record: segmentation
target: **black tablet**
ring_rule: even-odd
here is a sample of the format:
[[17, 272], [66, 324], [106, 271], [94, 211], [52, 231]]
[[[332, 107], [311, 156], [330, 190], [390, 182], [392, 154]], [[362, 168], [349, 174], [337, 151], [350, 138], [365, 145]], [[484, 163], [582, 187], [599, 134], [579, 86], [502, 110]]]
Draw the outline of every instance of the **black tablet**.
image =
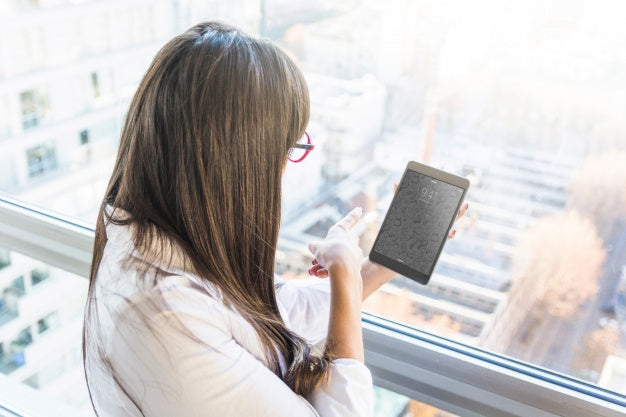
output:
[[370, 260], [423, 284], [428, 282], [465, 196], [470, 183], [467, 179], [412, 161], [407, 166], [369, 255]]

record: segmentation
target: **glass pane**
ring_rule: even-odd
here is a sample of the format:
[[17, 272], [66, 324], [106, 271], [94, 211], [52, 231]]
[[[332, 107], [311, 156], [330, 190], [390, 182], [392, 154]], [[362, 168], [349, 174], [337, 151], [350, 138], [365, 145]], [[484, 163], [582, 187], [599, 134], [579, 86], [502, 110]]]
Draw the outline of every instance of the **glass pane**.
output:
[[56, 268], [51, 267], [31, 258], [0, 248], [0, 372], [20, 384], [24, 384], [42, 392], [42, 401], [51, 398], [79, 411], [85, 416], [93, 415], [83, 375], [81, 347], [83, 309], [88, 283], [86, 279]]
[[322, 19], [269, 30], [299, 58], [308, 78], [312, 103], [309, 131], [315, 139], [316, 149], [301, 164], [289, 164], [284, 179], [283, 223], [279, 271], [287, 276], [305, 278], [311, 259], [306, 243], [324, 236], [331, 225], [356, 205], [367, 211], [357, 231], [364, 253], [368, 254], [393, 195], [393, 184], [399, 180], [408, 160], [417, 160], [471, 179], [469, 195], [470, 212], [457, 225], [457, 236], [446, 244], [431, 281], [425, 286], [398, 275], [366, 301], [363, 309], [449, 338], [527, 361], [625, 393], [626, 335], [626, 274], [621, 270], [626, 262], [626, 162], [626, 137], [621, 129], [625, 103], [611, 98], [615, 91], [626, 94], [622, 67], [626, 57], [622, 43], [625, 30], [616, 15], [626, 15], [626, 8], [583, 2], [495, 2], [477, 6], [457, 3], [396, 1], [392, 2], [365, 2], [330, 11]]
[[[0, 12], [12, 25], [1, 28], [0, 93], [0, 191], [93, 224], [113, 164], [126, 107], [151, 59], [166, 40], [201, 20], [220, 19], [276, 41], [297, 59], [308, 81], [312, 106], [309, 127], [315, 148], [301, 164], [289, 164], [284, 177], [284, 197], [278, 270], [287, 277], [305, 277], [311, 259], [305, 245], [322, 236], [339, 217], [358, 204], [367, 211], [357, 231], [367, 255], [407, 160], [417, 160], [471, 178], [470, 211], [458, 225], [457, 237], [446, 244], [432, 280], [426, 287], [396, 276], [364, 304], [366, 310], [476, 346], [499, 352], [625, 392], [626, 330], [626, 279], [622, 270], [626, 262], [626, 163], [626, 141], [623, 124], [626, 90], [625, 4], [575, 1], [492, 1], [479, 4], [422, 0], [316, 2], [179, 0], [166, 2], [118, 1], [103, 10], [97, 2], [13, 1], [0, 5]], [[6, 282], [5, 310], [22, 292], [48, 284], [49, 278], [27, 271]], [[47, 16], [33, 23], [28, 14], [35, 10]], [[34, 338], [43, 316], [31, 323]], [[42, 321], [41, 329], [59, 319]]]

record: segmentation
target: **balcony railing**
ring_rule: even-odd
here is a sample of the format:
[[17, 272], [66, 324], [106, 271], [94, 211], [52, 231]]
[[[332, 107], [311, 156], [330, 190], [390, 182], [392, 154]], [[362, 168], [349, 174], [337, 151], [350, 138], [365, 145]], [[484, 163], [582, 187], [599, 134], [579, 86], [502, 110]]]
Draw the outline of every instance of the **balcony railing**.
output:
[[[506, 357], [471, 347], [375, 316], [362, 313], [366, 365], [371, 369], [376, 385], [462, 416], [525, 417], [616, 417], [626, 415], [626, 397], [585, 382]], [[94, 232], [92, 227], [29, 206], [3, 196], [0, 200], [0, 247], [15, 251], [84, 277], [88, 275], [91, 260]], [[38, 394], [34, 391], [0, 375], [0, 416], [13, 416], [46, 417], [57, 414], [42, 411], [31, 399]]]

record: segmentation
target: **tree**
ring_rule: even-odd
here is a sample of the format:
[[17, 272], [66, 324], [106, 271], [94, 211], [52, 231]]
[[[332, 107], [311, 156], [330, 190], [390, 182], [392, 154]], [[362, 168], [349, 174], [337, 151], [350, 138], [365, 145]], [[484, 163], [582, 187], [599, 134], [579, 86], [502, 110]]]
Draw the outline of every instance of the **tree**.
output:
[[545, 217], [537, 221], [518, 242], [513, 259], [512, 275], [514, 282], [514, 291], [524, 293], [525, 306], [531, 307], [535, 301], [544, 306], [549, 314], [561, 317], [571, 317], [585, 301], [596, 294], [602, 266], [606, 256], [606, 252], [594, 225], [586, 218], [572, 210]]
[[573, 176], [568, 188], [570, 197], [569, 206], [592, 219], [597, 228], [599, 233], [607, 242], [619, 220], [626, 218], [626, 151], [618, 151], [589, 157], [581, 167]]
[[582, 344], [576, 348], [576, 355], [573, 361], [573, 367], [581, 377], [595, 381], [594, 375], [599, 375], [608, 356], [618, 353], [620, 349], [620, 338], [619, 327], [616, 325], [612, 326], [609, 325], [596, 329], [585, 337]]

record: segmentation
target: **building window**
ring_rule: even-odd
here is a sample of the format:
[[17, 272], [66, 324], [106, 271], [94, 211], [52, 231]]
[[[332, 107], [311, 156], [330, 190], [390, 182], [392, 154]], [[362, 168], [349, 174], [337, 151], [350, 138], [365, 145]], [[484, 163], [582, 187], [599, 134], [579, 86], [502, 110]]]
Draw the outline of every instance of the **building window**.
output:
[[48, 97], [47, 93], [41, 90], [36, 90], [32, 89], [20, 93], [20, 98], [22, 121], [22, 125], [24, 129], [29, 129], [38, 126], [46, 119], [49, 109]]
[[57, 168], [56, 153], [53, 145], [48, 144], [36, 146], [27, 150], [27, 156], [28, 174], [30, 178], [37, 177], [54, 170]]
[[2, 269], [10, 265], [11, 265], [11, 260], [10, 253], [8, 250], [4, 249], [0, 249], [0, 269]]
[[31, 280], [33, 285], [36, 285], [50, 277], [49, 269], [44, 267], [38, 267], [40, 268], [36, 268], [31, 271]]
[[25, 328], [19, 333], [17, 338], [12, 342], [13, 345], [18, 346], [24, 348], [28, 346], [33, 343], [32, 331], [30, 327], [30, 326]]
[[14, 279], [8, 289], [12, 291], [18, 296], [20, 297], [25, 295], [25, 290], [24, 277], [22, 276], [17, 277], [19, 278]]
[[99, 81], [98, 74], [97, 72], [94, 72], [90, 74], [91, 85], [93, 96], [94, 98], [98, 98], [101, 94]]
[[0, 351], [0, 373], [8, 374], [25, 364], [25, 358], [24, 349], [32, 343], [32, 332], [29, 326], [21, 331], [15, 339], [11, 341], [8, 347], [3, 347]]
[[42, 318], [37, 322], [38, 332], [40, 335], [50, 329], [54, 329], [54, 328], [58, 327], [58, 315], [55, 311]]
[[2, 292], [0, 299], [0, 327], [17, 317], [18, 313], [17, 308], [18, 301], [17, 301], [19, 297], [15, 294], [15, 291], [9, 288], [5, 288]]
[[86, 129], [82, 130], [81, 130], [79, 134], [80, 140], [80, 144], [83, 145], [88, 144], [89, 142], [89, 131]]

